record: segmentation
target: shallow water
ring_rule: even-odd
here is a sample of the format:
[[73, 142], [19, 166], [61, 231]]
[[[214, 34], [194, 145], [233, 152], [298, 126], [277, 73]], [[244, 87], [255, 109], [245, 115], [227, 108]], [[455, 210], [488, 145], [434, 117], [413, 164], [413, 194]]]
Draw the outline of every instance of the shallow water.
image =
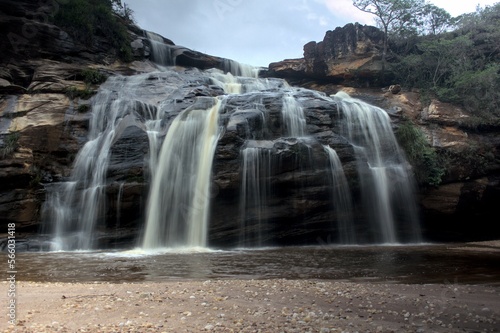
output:
[[116, 252], [59, 252], [21, 253], [17, 255], [18, 280], [54, 282], [87, 282], [96, 281], [118, 283], [124, 282], [161, 281], [176, 279], [225, 279], [229, 278], [248, 279], [282, 278], [291, 279], [317, 279], [395, 283], [463, 283], [500, 285], [500, 253], [492, 250], [476, 251], [457, 249], [462, 244], [443, 245], [393, 246], [351, 246], [347, 247], [331, 246], [272, 248], [262, 249], [243, 249], [231, 251], [220, 251], [201, 249], [156, 251], [148, 253], [140, 250]]

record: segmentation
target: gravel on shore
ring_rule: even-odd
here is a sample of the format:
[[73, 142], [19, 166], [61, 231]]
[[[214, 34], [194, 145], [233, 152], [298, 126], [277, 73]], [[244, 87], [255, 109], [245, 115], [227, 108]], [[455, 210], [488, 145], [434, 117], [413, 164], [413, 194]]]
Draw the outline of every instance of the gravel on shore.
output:
[[[17, 322], [15, 326], [9, 325], [5, 314], [0, 325], [0, 332], [40, 333], [47, 332], [292, 332], [375, 332], [500, 332], [500, 285], [462, 285], [450, 281], [440, 284], [387, 284], [364, 282], [357, 283], [340, 281], [275, 279], [267, 280], [233, 280], [181, 281], [174, 280], [157, 283], [66, 283], [16, 282], [16, 310]], [[6, 293], [1, 293], [0, 300], [7, 307], [9, 300]], [[4, 281], [1, 286], [8, 288]]]

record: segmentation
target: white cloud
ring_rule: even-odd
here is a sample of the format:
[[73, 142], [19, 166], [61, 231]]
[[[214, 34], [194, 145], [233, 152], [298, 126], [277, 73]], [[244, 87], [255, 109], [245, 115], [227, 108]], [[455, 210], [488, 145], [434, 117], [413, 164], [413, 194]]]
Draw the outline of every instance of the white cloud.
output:
[[348, 23], [352, 22], [358, 22], [362, 24], [375, 25], [374, 15], [363, 12], [355, 7], [352, 2], [352, 0], [322, 0], [322, 1], [332, 14], [336, 16], [338, 20]]
[[453, 16], [458, 16], [462, 14], [467, 13], [475, 12], [477, 4], [481, 7], [492, 5], [498, 2], [498, 0], [474, 0], [464, 1], [442, 0], [430, 0], [430, 2], [439, 7], [444, 9]]

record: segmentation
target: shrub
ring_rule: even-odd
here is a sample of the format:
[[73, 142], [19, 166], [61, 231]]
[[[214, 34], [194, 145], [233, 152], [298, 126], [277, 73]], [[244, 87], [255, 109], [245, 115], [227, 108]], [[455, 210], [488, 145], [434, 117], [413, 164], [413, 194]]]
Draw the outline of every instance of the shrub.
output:
[[90, 109], [90, 105], [86, 104], [82, 104], [78, 106], [77, 110], [79, 113], [83, 113], [89, 111]]
[[442, 180], [442, 176], [445, 174], [445, 170], [440, 163], [439, 158], [434, 148], [430, 146], [423, 132], [409, 120], [406, 119], [398, 128], [395, 133], [398, 141], [404, 151], [409, 162], [413, 167], [415, 177], [418, 184], [422, 186], [436, 186], [440, 184]]
[[65, 94], [71, 99], [81, 98], [86, 100], [87, 99], [91, 98], [96, 92], [96, 91], [91, 89], [87, 84], [84, 89], [80, 89], [76, 87], [70, 87], [66, 89]]
[[81, 74], [82, 74], [84, 82], [88, 85], [93, 84], [99, 84], [103, 83], [107, 80], [107, 76], [97, 70], [92, 68], [88, 68], [88, 69], [83, 70]]
[[20, 135], [18, 132], [14, 132], [7, 135], [4, 140], [4, 145], [0, 150], [0, 155], [2, 159], [4, 159], [10, 156], [17, 148]]
[[60, 27], [78, 41], [90, 47], [95, 40], [95, 36], [100, 36], [108, 39], [113, 46], [118, 56], [125, 61], [131, 61], [132, 57], [132, 52], [126, 26], [117, 16], [113, 10], [113, 2], [109, 0], [68, 0], [60, 4], [60, 8], [52, 19], [55, 24]]

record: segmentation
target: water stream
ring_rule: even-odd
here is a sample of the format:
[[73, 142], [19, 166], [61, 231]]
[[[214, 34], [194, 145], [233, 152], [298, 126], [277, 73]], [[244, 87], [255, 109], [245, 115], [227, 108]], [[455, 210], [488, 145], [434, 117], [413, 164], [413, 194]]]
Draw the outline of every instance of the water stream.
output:
[[332, 177], [332, 186], [333, 208], [337, 217], [339, 233], [339, 238], [338, 240], [339, 244], [356, 244], [356, 236], [354, 228], [353, 213], [353, 208], [351, 195], [351, 191], [340, 160], [335, 150], [328, 146], [324, 146], [325, 149], [328, 155]]
[[208, 212], [210, 200], [210, 179], [213, 157], [219, 134], [218, 118], [221, 101], [215, 98], [199, 99], [199, 104], [185, 110], [175, 118], [170, 127], [161, 149], [157, 170], [153, 173], [151, 190], [148, 201], [146, 225], [143, 247], [147, 249], [163, 247], [176, 247], [180, 246], [195, 247], [207, 247]]
[[375, 243], [396, 243], [401, 242], [396, 225], [397, 219], [405, 221], [408, 226], [413, 229], [411, 233], [413, 239], [405, 240], [412, 242], [421, 242], [421, 232], [419, 227], [418, 214], [414, 192], [413, 180], [408, 171], [410, 167], [404, 158], [398, 145], [391, 127], [389, 116], [385, 111], [362, 101], [352, 98], [344, 92], [340, 92], [333, 96], [346, 118], [343, 124], [344, 134], [349, 138], [355, 149], [365, 206], [368, 211], [368, 215], [373, 217], [372, 221], [376, 230]]

